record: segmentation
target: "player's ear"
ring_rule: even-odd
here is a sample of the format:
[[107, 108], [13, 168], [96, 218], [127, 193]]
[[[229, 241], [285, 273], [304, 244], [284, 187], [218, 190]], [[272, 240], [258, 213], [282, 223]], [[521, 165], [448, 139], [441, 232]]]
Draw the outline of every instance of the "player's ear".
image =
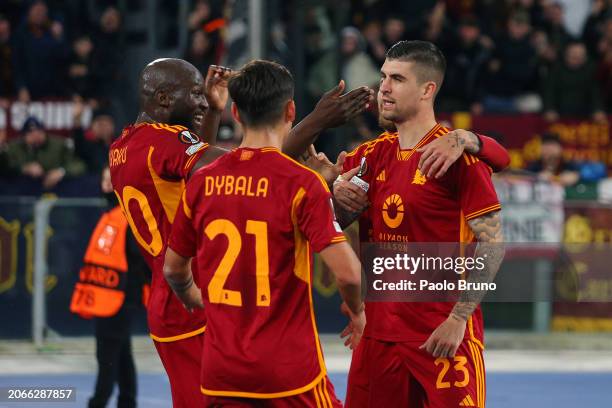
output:
[[161, 89], [163, 90], [157, 90], [155, 93], [155, 101], [156, 99], [158, 105], [162, 107], [167, 108], [171, 105], [171, 99], [169, 93], [165, 90]]
[[285, 111], [285, 121], [291, 123], [295, 121], [296, 115], [296, 108], [294, 100], [291, 100], [287, 102], [287, 103]]
[[433, 99], [437, 91], [438, 87], [436, 83], [432, 81], [426, 81], [422, 86], [422, 98], [425, 99]]
[[232, 102], [231, 107], [231, 112], [233, 120], [240, 124], [242, 123], [241, 121], [239, 112], [236, 104], [234, 103], [236, 102]]

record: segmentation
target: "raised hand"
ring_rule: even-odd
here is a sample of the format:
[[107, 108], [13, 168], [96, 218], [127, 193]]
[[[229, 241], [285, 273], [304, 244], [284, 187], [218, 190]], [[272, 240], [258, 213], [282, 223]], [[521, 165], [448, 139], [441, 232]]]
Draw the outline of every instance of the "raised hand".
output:
[[360, 167], [356, 167], [341, 175], [334, 183], [333, 188], [333, 194], [336, 201], [343, 209], [350, 212], [359, 214], [363, 212], [369, 205], [367, 193], [361, 188], [355, 184], [350, 182], [350, 179], [358, 173]]
[[365, 86], [357, 88], [343, 95], [342, 93], [345, 89], [345, 83], [342, 79], [338, 85], [324, 94], [319, 101], [312, 113], [320, 123], [322, 128], [331, 128], [343, 125], [365, 111], [374, 100], [374, 91]]
[[229, 95], [227, 85], [229, 79], [233, 73], [231, 69], [226, 67], [214, 65], [210, 65], [205, 79], [204, 90], [205, 96], [210, 108], [217, 111], [222, 111], [225, 107], [227, 103]]
[[344, 151], [340, 153], [335, 164], [331, 162], [323, 152], [316, 152], [314, 145], [310, 145], [307, 153], [301, 156], [305, 165], [319, 173], [326, 181], [328, 185], [331, 185], [342, 172], [344, 162], [346, 155]]
[[456, 129], [416, 150], [422, 153], [419, 163], [419, 168], [423, 174], [430, 178], [434, 177], [438, 178], [442, 177], [457, 159], [460, 158], [464, 151], [474, 154], [480, 149], [478, 137], [473, 133], [469, 131], [461, 129]]

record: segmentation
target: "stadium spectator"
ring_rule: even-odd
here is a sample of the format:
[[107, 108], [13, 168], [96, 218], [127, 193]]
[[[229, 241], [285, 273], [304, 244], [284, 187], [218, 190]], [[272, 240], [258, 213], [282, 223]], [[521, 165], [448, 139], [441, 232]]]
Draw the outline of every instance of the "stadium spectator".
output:
[[77, 97], [87, 99], [96, 99], [96, 81], [94, 75], [94, 62], [92, 57], [94, 46], [91, 40], [88, 36], [82, 36], [73, 41], [73, 49], [68, 68], [69, 87], [73, 97]]
[[538, 78], [545, 78], [553, 65], [557, 63], [557, 51], [553, 45], [551, 44], [545, 31], [541, 30], [538, 30], [533, 33], [531, 41], [536, 51], [538, 60], [537, 64], [539, 72]]
[[560, 115], [566, 115], [577, 116], [592, 115], [594, 120], [601, 122], [606, 121], [599, 87], [595, 74], [595, 67], [588, 61], [585, 45], [579, 42], [573, 42], [568, 45], [565, 51], [563, 62], [555, 65], [550, 74], [545, 80], [543, 97], [545, 114], [545, 118], [550, 121], [556, 121]]
[[113, 118], [108, 111], [100, 109], [94, 111], [90, 129], [85, 130], [82, 126], [82, 116], [84, 107], [83, 103], [78, 102], [74, 104], [73, 121], [75, 128], [72, 134], [76, 156], [82, 160], [86, 165], [88, 174], [99, 174], [104, 168], [108, 160], [109, 147], [115, 135], [115, 123]]
[[380, 77], [379, 71], [372, 61], [365, 52], [365, 42], [363, 37], [359, 31], [354, 27], [345, 27], [341, 33], [341, 53], [342, 57], [341, 66], [341, 77], [345, 80], [347, 89], [353, 89], [362, 86], [374, 87], [378, 84]]
[[329, 89], [337, 84], [337, 57], [329, 42], [325, 37], [323, 31], [319, 25], [311, 25], [307, 28], [306, 35], [306, 57], [308, 69], [306, 83], [309, 99], [309, 105], [313, 104]]
[[601, 38], [606, 30], [605, 26], [610, 19], [610, 12], [611, 10], [609, 1], [605, 0], [593, 0], [590, 13], [583, 26], [582, 40], [583, 40], [587, 47], [590, 55], [595, 58], [599, 55], [599, 46]]
[[574, 162], [568, 161], [563, 158], [563, 150], [562, 145], [557, 135], [552, 133], [547, 133], [542, 136], [540, 152], [540, 159], [530, 164], [526, 169], [538, 174], [537, 175], [540, 180], [559, 183], [565, 186], [570, 186], [576, 184], [580, 179], [578, 167]]
[[0, 153], [0, 161], [6, 161], [6, 165], [10, 174], [23, 176], [41, 180], [43, 187], [48, 190], [52, 189], [66, 176], [77, 176], [83, 174], [85, 170], [84, 164], [78, 159], [74, 157], [73, 150], [66, 139], [47, 134], [42, 122], [34, 117], [29, 117], [25, 122], [22, 129], [22, 137], [9, 143], [4, 151]]
[[385, 44], [382, 40], [382, 29], [379, 21], [371, 21], [366, 25], [362, 31], [362, 33], [367, 43], [366, 47], [366, 51], [376, 65], [379, 66], [384, 63], [386, 50], [387, 48]]
[[200, 72], [205, 73], [207, 72], [209, 65], [215, 64], [215, 60], [214, 49], [208, 35], [203, 30], [197, 30], [192, 34], [189, 48], [185, 54], [184, 59], [193, 64]]
[[466, 17], [461, 20], [456, 34], [448, 36], [447, 40], [442, 42], [442, 49], [447, 59], [447, 69], [444, 84], [440, 91], [439, 100], [439, 106], [442, 111], [471, 111], [476, 114], [482, 113], [482, 98], [483, 94], [482, 79], [490, 54], [490, 49], [481, 42], [481, 31], [476, 19], [472, 17]]
[[562, 51], [573, 38], [572, 36], [565, 27], [564, 18], [564, 10], [563, 5], [559, 2], [552, 2], [544, 6], [544, 28], [552, 45], [554, 46], [557, 51]]
[[406, 26], [405, 22], [401, 19], [397, 17], [388, 17], [384, 24], [383, 31], [383, 42], [387, 48], [391, 47], [391, 46], [399, 41], [406, 39]]
[[11, 33], [11, 25], [9, 20], [4, 16], [0, 15], [0, 106], [5, 106], [7, 102], [6, 98], [13, 96], [14, 92], [13, 71], [13, 67], [11, 62], [12, 58]]
[[612, 47], [612, 18], [607, 18], [601, 25], [601, 30], [600, 35], [597, 40], [595, 52], [592, 54], [594, 58], [600, 58], [604, 56], [608, 49]]
[[489, 112], [513, 113], [517, 112], [536, 111], [540, 109], [540, 100], [535, 93], [537, 74], [537, 56], [536, 51], [530, 41], [531, 28], [528, 15], [518, 11], [509, 18], [506, 33], [497, 40], [493, 55], [488, 65], [488, 78], [486, 85], [487, 95], [483, 101], [484, 109]]
[[219, 0], [215, 1], [205, 0], [196, 0], [194, 7], [188, 17], [188, 28], [191, 34], [197, 31], [201, 31], [207, 36], [209, 52], [212, 57], [218, 63], [219, 57], [224, 48], [223, 39], [221, 29], [227, 25], [222, 13], [224, 13], [225, 1]]
[[102, 99], [110, 99], [114, 97], [118, 89], [121, 90], [122, 86], [121, 80], [124, 75], [124, 67], [125, 47], [122, 35], [121, 28], [122, 19], [121, 15], [117, 9], [113, 7], [107, 7], [103, 13], [100, 19], [98, 28], [93, 38], [94, 49], [92, 57], [94, 62], [93, 66], [94, 72], [92, 73], [96, 81], [99, 85], [97, 92]]
[[51, 97], [65, 94], [65, 88], [63, 79], [69, 50], [64, 39], [64, 28], [60, 22], [50, 20], [48, 16], [48, 10], [45, 2], [38, 0], [30, 6], [26, 19], [20, 28], [15, 32], [13, 60], [14, 65], [13, 70], [19, 99], [24, 102], [43, 97]]
[[597, 80], [599, 81], [603, 102], [604, 109], [607, 113], [612, 112], [612, 42], [604, 44], [606, 45], [601, 49], [602, 57], [597, 68]]
[[545, 24], [544, 10], [543, 6], [544, 2], [540, 0], [510, 0], [510, 8], [511, 12], [521, 11], [526, 12], [529, 16], [531, 21], [534, 28], [538, 29], [542, 28]]
[[210, 3], [206, 0], [197, 0], [193, 9], [190, 13], [188, 17], [188, 26], [190, 31], [194, 31], [202, 29], [204, 24], [210, 20], [212, 12]]

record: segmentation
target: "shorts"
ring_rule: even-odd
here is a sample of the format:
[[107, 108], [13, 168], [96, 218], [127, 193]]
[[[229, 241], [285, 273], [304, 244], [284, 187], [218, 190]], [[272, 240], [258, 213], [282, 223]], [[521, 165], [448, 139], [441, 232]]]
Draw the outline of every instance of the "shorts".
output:
[[176, 341], [168, 342], [153, 341], [168, 376], [171, 389], [173, 405], [174, 408], [185, 408], [198, 407], [202, 406], [202, 395], [200, 391], [201, 365], [202, 352], [205, 333], [202, 333], [197, 335]]
[[264, 408], [342, 408], [342, 404], [336, 397], [334, 388], [328, 377], [324, 376], [322, 381], [310, 390], [303, 393], [291, 396], [279, 398], [263, 399], [228, 397], [204, 395], [204, 408], [245, 408], [249, 407]]
[[346, 404], [347, 408], [401, 407], [414, 408], [485, 407], [486, 390], [484, 362], [480, 343], [465, 339], [459, 348], [454, 358], [435, 358], [418, 347], [423, 343], [401, 342], [387, 342], [363, 337], [353, 356], [349, 373]]

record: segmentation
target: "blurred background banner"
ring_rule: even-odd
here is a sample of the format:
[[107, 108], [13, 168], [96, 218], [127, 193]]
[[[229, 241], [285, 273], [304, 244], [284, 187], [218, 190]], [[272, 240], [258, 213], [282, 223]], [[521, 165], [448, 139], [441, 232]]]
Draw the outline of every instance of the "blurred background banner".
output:
[[70, 137], [73, 130], [77, 127], [88, 127], [91, 123], [92, 111], [90, 107], [85, 107], [78, 126], [74, 123], [74, 103], [70, 100], [56, 100], [38, 101], [27, 104], [17, 101], [6, 101], [3, 107], [0, 107], [0, 131], [5, 131], [8, 139], [18, 137], [26, 119], [31, 116], [35, 116], [44, 123], [47, 129], [58, 135], [66, 137]]
[[589, 161], [605, 163], [609, 171], [612, 167], [612, 145], [610, 141], [610, 127], [608, 123], [596, 123], [592, 121], [577, 118], [565, 117], [554, 122], [546, 121], [541, 115], [535, 114], [507, 115], [474, 115], [464, 112], [439, 116], [448, 121], [453, 128], [477, 129], [481, 133], [494, 137], [508, 149], [511, 155], [511, 168], [524, 168], [539, 157], [541, 141], [541, 136], [546, 133], [553, 133], [558, 135], [563, 147], [563, 156], [566, 160], [580, 162]]

